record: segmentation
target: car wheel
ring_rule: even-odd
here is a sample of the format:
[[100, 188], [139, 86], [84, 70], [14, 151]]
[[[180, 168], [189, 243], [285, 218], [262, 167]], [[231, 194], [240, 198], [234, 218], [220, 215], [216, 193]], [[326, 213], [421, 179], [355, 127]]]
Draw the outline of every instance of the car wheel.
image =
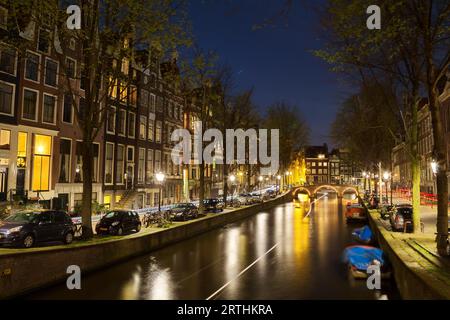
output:
[[66, 234], [63, 241], [66, 244], [71, 244], [73, 242], [74, 236], [72, 232], [70, 232], [66, 233]]
[[33, 235], [31, 234], [29, 234], [25, 236], [22, 242], [24, 248], [29, 248], [33, 247], [35, 240]]
[[122, 227], [119, 227], [116, 232], [117, 235], [120, 236], [123, 234], [123, 230]]
[[141, 230], [141, 224], [138, 224], [136, 228], [136, 232], [139, 233]]

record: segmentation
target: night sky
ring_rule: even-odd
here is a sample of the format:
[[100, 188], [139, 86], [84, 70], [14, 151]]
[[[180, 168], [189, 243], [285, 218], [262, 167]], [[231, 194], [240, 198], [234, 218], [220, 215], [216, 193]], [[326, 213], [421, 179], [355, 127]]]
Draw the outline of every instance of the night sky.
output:
[[[319, 38], [318, 19], [314, 9], [295, 1], [287, 19], [279, 19], [276, 24], [256, 30], [252, 28], [255, 24], [261, 24], [266, 19], [271, 17], [282, 8], [283, 0], [191, 0], [190, 11], [193, 27], [193, 32], [199, 46], [207, 50], [215, 50], [222, 62], [230, 65], [235, 73], [237, 90], [255, 87], [255, 102], [262, 111], [269, 105], [279, 100], [284, 100], [297, 106], [311, 129], [310, 143], [314, 144], [331, 143], [329, 136], [329, 128], [339, 104], [349, 92], [337, 75], [328, 70], [328, 65], [312, 54], [311, 50], [320, 48], [322, 45]], [[314, 5], [324, 1], [313, 1]]]

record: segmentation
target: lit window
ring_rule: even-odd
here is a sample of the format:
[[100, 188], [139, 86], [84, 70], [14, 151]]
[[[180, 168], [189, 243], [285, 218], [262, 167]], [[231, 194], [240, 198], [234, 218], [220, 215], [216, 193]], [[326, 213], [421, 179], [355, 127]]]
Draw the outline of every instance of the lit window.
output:
[[146, 138], [147, 128], [147, 118], [144, 116], [140, 116], [139, 133], [139, 138], [143, 140], [147, 139]]
[[11, 136], [10, 130], [2, 130], [4, 129], [0, 130], [0, 149], [9, 150], [10, 148], [10, 134]]
[[34, 145], [32, 182], [32, 187], [33, 191], [49, 191], [50, 171], [50, 166], [51, 150], [52, 140], [51, 136], [41, 135], [34, 135]]

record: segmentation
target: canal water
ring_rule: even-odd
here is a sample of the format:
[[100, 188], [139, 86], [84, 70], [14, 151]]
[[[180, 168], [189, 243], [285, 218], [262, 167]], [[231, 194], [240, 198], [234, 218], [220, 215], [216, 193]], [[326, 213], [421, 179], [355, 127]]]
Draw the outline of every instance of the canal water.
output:
[[346, 267], [341, 262], [342, 253], [346, 246], [352, 244], [351, 232], [356, 226], [348, 226], [345, 221], [343, 206], [338, 205], [337, 197], [330, 194], [321, 198], [310, 207], [308, 203], [298, 209], [291, 203], [280, 205], [266, 212], [262, 212], [246, 219], [182, 242], [97, 272], [82, 276], [82, 289], [69, 291], [64, 284], [30, 294], [26, 299], [290, 299], [377, 299], [381, 297], [391, 299], [399, 299], [395, 284], [383, 281], [381, 291], [372, 291], [366, 288], [366, 281], [356, 281], [349, 277]]

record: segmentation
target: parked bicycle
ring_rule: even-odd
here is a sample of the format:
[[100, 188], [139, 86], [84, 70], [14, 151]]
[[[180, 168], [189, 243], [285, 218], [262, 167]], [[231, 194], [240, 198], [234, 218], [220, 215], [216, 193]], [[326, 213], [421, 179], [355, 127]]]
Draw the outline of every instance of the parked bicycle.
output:
[[147, 228], [151, 227], [152, 226], [163, 227], [168, 224], [170, 224], [172, 219], [171, 218], [170, 214], [167, 212], [161, 211], [156, 212], [146, 213], [143, 218], [142, 224]]

